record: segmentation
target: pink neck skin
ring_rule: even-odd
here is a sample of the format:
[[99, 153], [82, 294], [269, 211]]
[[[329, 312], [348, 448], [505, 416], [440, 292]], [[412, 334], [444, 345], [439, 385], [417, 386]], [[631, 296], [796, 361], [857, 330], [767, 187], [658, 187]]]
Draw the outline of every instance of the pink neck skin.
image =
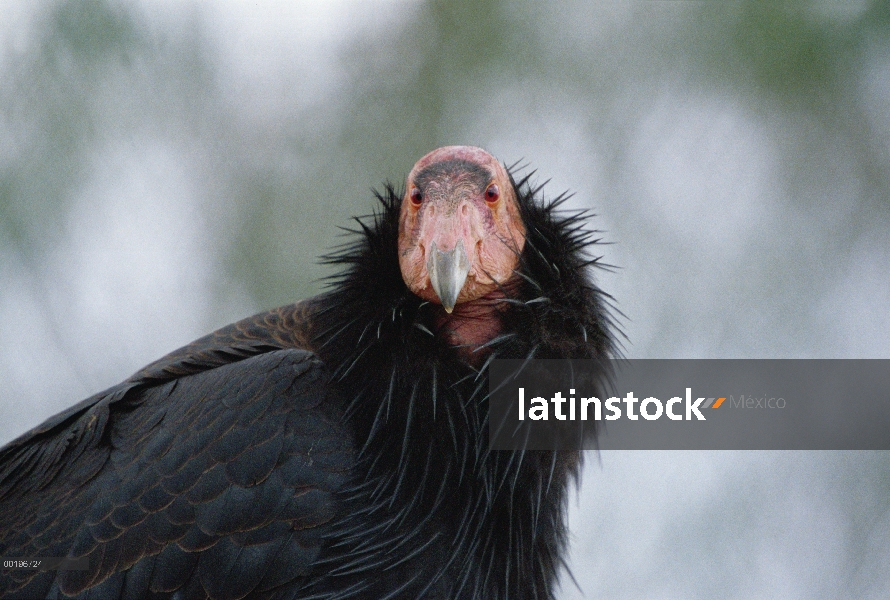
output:
[[501, 325], [500, 315], [509, 305], [501, 300], [506, 296], [513, 296], [520, 283], [519, 278], [515, 275], [502, 288], [498, 288], [479, 298], [456, 305], [452, 313], [448, 314], [441, 306], [437, 306], [436, 321], [437, 330], [450, 345], [457, 347], [463, 358], [472, 364], [477, 365], [488, 355], [488, 349], [473, 352], [477, 348], [493, 339], [500, 333]]

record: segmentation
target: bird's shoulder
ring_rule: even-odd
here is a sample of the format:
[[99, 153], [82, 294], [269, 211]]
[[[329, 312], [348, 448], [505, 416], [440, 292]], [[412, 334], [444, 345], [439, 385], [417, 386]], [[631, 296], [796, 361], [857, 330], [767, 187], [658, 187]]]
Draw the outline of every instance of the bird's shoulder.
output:
[[[0, 451], [0, 520], [7, 525], [0, 541], [5, 556], [91, 556], [89, 571], [60, 571], [57, 580], [40, 575], [28, 586], [56, 585], [70, 592], [98, 585], [140, 585], [134, 565], [144, 561], [153, 572], [182, 560], [192, 566], [163, 585], [236, 585], [248, 590], [268, 589], [305, 575], [319, 552], [321, 529], [336, 513], [336, 493], [346, 479], [353, 463], [351, 438], [342, 421], [323, 363], [309, 350], [309, 306], [298, 304], [262, 313], [219, 330], [147, 366], [126, 381], [66, 411]], [[214, 583], [213, 561], [245, 575]], [[289, 566], [276, 565], [276, 574], [266, 569], [277, 555], [288, 557]], [[131, 569], [124, 579], [117, 573]]]
[[143, 384], [164, 381], [238, 361], [246, 357], [279, 349], [292, 348], [311, 350], [311, 317], [319, 300], [314, 298], [259, 313], [226, 326], [170, 353], [140, 370], [125, 382]]
[[121, 383], [89, 397], [58, 413], [12, 441], [0, 450], [0, 474], [4, 459], [11, 450], [43, 437], [76, 420], [99, 402], [113, 402], [122, 398], [134, 388], [149, 386], [242, 360], [247, 357], [279, 349], [292, 348], [311, 350], [310, 335], [311, 315], [318, 301], [314, 298], [259, 313], [226, 326], [170, 353], [146, 366]]

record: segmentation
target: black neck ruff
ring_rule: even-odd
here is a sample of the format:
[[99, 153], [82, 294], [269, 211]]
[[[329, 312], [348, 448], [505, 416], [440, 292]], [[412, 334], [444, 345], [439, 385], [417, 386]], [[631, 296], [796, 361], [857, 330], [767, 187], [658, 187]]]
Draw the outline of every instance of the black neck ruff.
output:
[[400, 195], [390, 185], [378, 197], [382, 208], [353, 231], [354, 240], [326, 259], [344, 270], [332, 279], [332, 289], [320, 299], [314, 318], [314, 347], [331, 370], [332, 380], [344, 398], [345, 416], [353, 429], [358, 453], [353, 486], [343, 495], [347, 516], [339, 521], [329, 536], [337, 548], [326, 553], [325, 577], [310, 582], [308, 589], [321, 595], [328, 589], [355, 590], [349, 597], [385, 597], [384, 591], [404, 586], [399, 598], [551, 598], [566, 541], [565, 512], [567, 486], [578, 475], [580, 452], [489, 452], [487, 425], [488, 361], [494, 358], [607, 358], [617, 354], [610, 298], [592, 283], [589, 271], [600, 262], [589, 254], [595, 232], [583, 230], [587, 212], [568, 213], [558, 209], [568, 196], [546, 202], [527, 176], [514, 184], [528, 237], [518, 270], [523, 281], [503, 312], [501, 333], [487, 344], [488, 359], [478, 368], [468, 364], [452, 346], [435, 336], [435, 307], [413, 295], [402, 281], [397, 254]]

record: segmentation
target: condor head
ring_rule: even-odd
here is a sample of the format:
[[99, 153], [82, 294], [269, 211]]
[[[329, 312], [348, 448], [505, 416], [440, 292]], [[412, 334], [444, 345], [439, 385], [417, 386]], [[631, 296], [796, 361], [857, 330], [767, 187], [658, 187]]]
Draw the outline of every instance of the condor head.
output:
[[514, 275], [524, 246], [526, 230], [521, 218], [516, 194], [510, 177], [505, 168], [484, 149], [467, 146], [450, 146], [434, 150], [420, 159], [409, 174], [401, 207], [398, 251], [401, 273], [408, 288], [420, 298], [443, 306], [446, 312], [451, 313], [457, 305], [483, 298], [501, 288]]

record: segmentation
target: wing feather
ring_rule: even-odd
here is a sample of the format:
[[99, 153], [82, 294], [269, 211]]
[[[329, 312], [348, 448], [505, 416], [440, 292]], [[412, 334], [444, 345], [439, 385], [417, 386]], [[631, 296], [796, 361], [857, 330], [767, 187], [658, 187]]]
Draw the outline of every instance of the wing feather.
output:
[[[0, 575], [0, 593], [26, 596], [123, 595], [184, 591], [208, 595], [213, 598], [240, 598], [252, 592], [300, 582], [319, 555], [326, 526], [337, 514], [337, 493], [346, 484], [354, 458], [351, 435], [343, 426], [338, 402], [331, 396], [324, 367], [311, 351], [291, 348], [267, 352], [163, 382], [159, 377], [121, 384], [64, 418], [56, 418], [0, 456], [1, 489], [0, 522], [10, 525], [0, 530], [0, 556], [88, 556], [90, 569], [47, 572], [3, 571]], [[184, 358], [162, 366], [168, 372]]]

